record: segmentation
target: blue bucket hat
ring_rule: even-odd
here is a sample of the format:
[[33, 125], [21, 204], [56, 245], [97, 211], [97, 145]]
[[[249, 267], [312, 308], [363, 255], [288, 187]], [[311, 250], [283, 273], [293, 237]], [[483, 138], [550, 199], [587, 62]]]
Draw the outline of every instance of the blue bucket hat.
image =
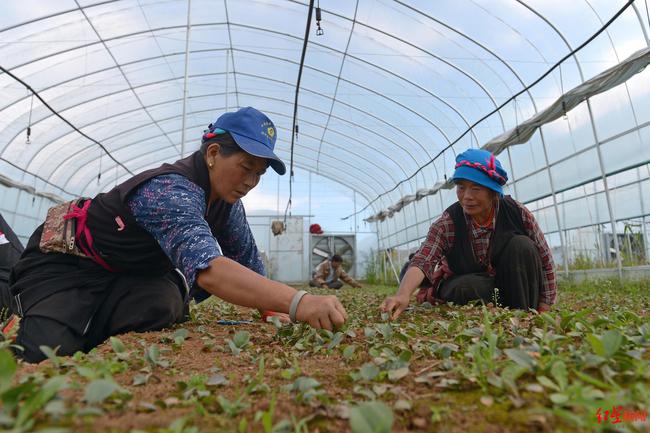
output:
[[502, 197], [503, 193], [502, 187], [508, 180], [507, 172], [503, 169], [501, 164], [492, 153], [486, 150], [478, 149], [469, 149], [457, 155], [456, 160], [455, 171], [452, 179], [455, 181], [460, 180], [468, 180], [498, 192]]
[[214, 123], [210, 124], [203, 136], [203, 142], [216, 137], [219, 133], [228, 132], [232, 137], [236, 143], [242, 150], [251, 155], [268, 159], [270, 165], [278, 174], [283, 175], [286, 171], [285, 165], [279, 157], [273, 152], [277, 136], [277, 131], [272, 121], [263, 113], [252, 107], [244, 107], [235, 112], [228, 112], [221, 115]]

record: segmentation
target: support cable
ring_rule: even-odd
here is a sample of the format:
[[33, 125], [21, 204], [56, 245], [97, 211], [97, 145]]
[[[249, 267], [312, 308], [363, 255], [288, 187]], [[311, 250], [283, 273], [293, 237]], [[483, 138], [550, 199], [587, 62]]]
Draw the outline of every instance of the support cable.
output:
[[308, 42], [314, 4], [314, 0], [310, 0], [307, 20], [299, 68], [295, 93], [294, 107], [292, 129], [290, 152], [290, 162], [289, 185], [289, 196], [284, 215], [285, 228], [286, 226], [286, 220], [292, 201], [292, 183], [294, 175], [294, 149], [295, 139], [298, 134], [297, 117], [298, 103], [300, 84]]
[[56, 116], [78, 133], [85, 138], [98, 145], [116, 164], [120, 166], [131, 175], [134, 174], [122, 163], [117, 160], [106, 148], [106, 147], [80, 130], [48, 104], [34, 89], [21, 79], [2, 66], [0, 66], [0, 71], [6, 74], [27, 88], [35, 96], [40, 100], [42, 104], [46, 107]]

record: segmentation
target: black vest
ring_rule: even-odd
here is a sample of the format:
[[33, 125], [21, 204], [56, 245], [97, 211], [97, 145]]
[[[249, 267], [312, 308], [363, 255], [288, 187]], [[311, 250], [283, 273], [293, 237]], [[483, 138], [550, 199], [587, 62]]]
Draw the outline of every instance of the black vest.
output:
[[[470, 234], [462, 207], [458, 201], [445, 210], [451, 215], [455, 229], [455, 239], [454, 244], [446, 256], [450, 269], [456, 275], [485, 272], [487, 267], [478, 263], [471, 245]], [[492, 264], [497, 267], [502, 251], [514, 235], [526, 235], [520, 208], [510, 196], [500, 197], [498, 214], [496, 219], [495, 230], [490, 238], [488, 255]]]
[[157, 176], [174, 173], [182, 175], [203, 189], [205, 193], [207, 214], [205, 218], [211, 228], [213, 235], [217, 236], [217, 230], [227, 222], [232, 205], [220, 200], [207, 207], [211, 190], [207, 166], [203, 155], [199, 151], [172, 164], [165, 163], [160, 167], [143, 172], [117, 186], [107, 193], [100, 193], [93, 199], [88, 211], [87, 225], [93, 237], [93, 246], [103, 259], [112, 267], [120, 271], [135, 271], [146, 274], [158, 274], [165, 273], [172, 269], [172, 264], [155, 239], [144, 229], [137, 224], [126, 203], [129, 193], [144, 182]]

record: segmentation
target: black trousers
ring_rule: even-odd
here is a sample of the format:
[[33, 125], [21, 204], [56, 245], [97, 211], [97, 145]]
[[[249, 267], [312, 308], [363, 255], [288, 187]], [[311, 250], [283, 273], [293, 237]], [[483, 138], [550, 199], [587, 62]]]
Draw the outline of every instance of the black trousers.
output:
[[42, 253], [38, 247], [41, 231], [40, 227], [32, 236], [23, 255], [13, 269], [10, 281], [11, 310], [22, 316], [16, 342], [24, 350], [16, 350], [16, 354], [28, 362], [39, 362], [45, 358], [39, 346], [59, 347], [58, 355], [70, 355], [78, 351], [86, 352], [100, 344], [110, 336], [132, 331], [140, 332], [158, 330], [183, 320], [186, 312], [187, 292], [182, 280], [176, 271], [144, 274], [136, 272], [114, 273], [108, 271], [89, 259], [58, 253]]
[[[343, 284], [339, 279], [335, 281], [328, 283], [326, 283], [330, 289], [341, 289], [343, 286]], [[320, 285], [315, 281], [317, 280], [311, 280], [309, 283], [310, 287], [320, 287]]]
[[[498, 263], [495, 264], [496, 277], [491, 277], [485, 274], [475, 274], [457, 275], [443, 281], [438, 291], [438, 297], [446, 301], [460, 305], [464, 305], [472, 301], [491, 302], [497, 301], [499, 305], [516, 309], [524, 309], [537, 308], [542, 281], [543, 271], [539, 252], [531, 239], [525, 236], [517, 235], [512, 238], [505, 248]], [[498, 287], [498, 294], [494, 291]]]

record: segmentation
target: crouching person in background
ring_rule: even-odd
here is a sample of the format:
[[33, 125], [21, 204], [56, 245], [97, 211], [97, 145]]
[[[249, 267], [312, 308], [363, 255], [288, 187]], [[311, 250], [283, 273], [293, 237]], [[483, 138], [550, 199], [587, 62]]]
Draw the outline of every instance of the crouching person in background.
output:
[[340, 289], [343, 285], [344, 282], [356, 288], [362, 288], [361, 284], [349, 276], [345, 271], [342, 266], [343, 261], [341, 256], [335, 253], [330, 260], [324, 261], [317, 266], [314, 272], [313, 278], [310, 282], [310, 287], [318, 287], [336, 289]]

